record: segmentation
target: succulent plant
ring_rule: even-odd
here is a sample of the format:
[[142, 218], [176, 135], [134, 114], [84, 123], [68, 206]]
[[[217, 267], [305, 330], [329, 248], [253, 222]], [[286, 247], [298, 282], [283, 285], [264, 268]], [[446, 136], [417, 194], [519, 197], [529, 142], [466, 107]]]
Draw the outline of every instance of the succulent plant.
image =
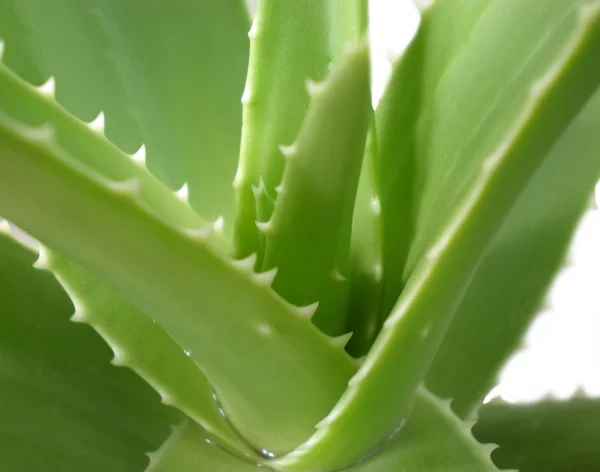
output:
[[306, 472], [493, 471], [499, 467], [529, 471], [599, 471], [597, 401], [584, 398], [522, 406], [482, 403], [506, 359], [516, 350], [562, 260], [600, 171], [600, 0], [439, 0], [424, 8], [417, 35], [393, 66], [391, 78], [376, 110], [371, 106], [367, 0], [259, 0], [253, 18], [243, 0], [6, 0], [0, 3], [3, 60], [0, 66], [0, 215], [36, 239], [22, 239], [5, 220], [0, 237], [0, 470], [5, 471], [233, 471], [273, 470]]

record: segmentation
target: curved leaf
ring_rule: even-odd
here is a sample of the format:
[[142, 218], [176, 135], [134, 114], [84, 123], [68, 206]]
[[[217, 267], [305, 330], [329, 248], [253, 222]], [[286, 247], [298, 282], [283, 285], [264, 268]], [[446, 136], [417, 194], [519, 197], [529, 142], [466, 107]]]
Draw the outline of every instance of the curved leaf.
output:
[[244, 437], [257, 448], [279, 453], [290, 449], [310, 435], [316, 422], [326, 414], [336, 402], [356, 368], [345, 352], [313, 326], [308, 319], [315, 309], [294, 307], [275, 294], [270, 287], [274, 273], [254, 274], [254, 260], [233, 261], [215, 251], [204, 228], [191, 231], [173, 224], [148, 208], [139, 198], [136, 180], [124, 182], [107, 180], [88, 167], [83, 166], [62, 150], [52, 138], [52, 128], [32, 129], [3, 117], [0, 121], [0, 213], [53, 249], [90, 269], [94, 275], [116, 287], [142, 311], [155, 319], [200, 367], [214, 387], [229, 418]]
[[36, 259], [36, 253], [20, 245], [4, 232], [0, 231], [0, 381], [0, 469], [8, 471], [40, 470], [51, 471], [142, 471], [147, 461], [145, 453], [158, 447], [169, 434], [169, 424], [181, 421], [181, 414], [161, 404], [158, 395], [132, 371], [111, 365], [111, 350], [90, 327], [69, 322], [74, 307], [51, 275], [36, 270], [31, 266]]
[[534, 404], [512, 404], [492, 403], [485, 406], [480, 410], [480, 418], [473, 430], [474, 436], [481, 441], [498, 443], [501, 447], [492, 453], [492, 458], [499, 467], [518, 468], [520, 472], [555, 472], [592, 471], [600, 469], [600, 449], [598, 439], [600, 435], [600, 399], [594, 398], [575, 397], [566, 401], [544, 400]]
[[272, 217], [259, 227], [266, 237], [266, 248], [263, 270], [278, 269], [273, 288], [289, 302], [299, 305], [319, 303], [314, 319], [315, 324], [329, 335], [341, 335], [346, 327], [346, 307], [349, 247], [353, 210], [370, 114], [369, 71], [368, 42], [363, 42], [345, 55], [322, 84], [311, 83], [308, 92], [311, 100], [305, 120], [295, 141], [281, 150], [287, 159]]
[[174, 429], [172, 434], [158, 450], [150, 454], [150, 463], [145, 472], [197, 472], [201, 471], [220, 472], [243, 472], [262, 471], [266, 469], [253, 463], [247, 462], [221, 449], [195, 424], [188, 421], [184, 421]]
[[[30, 51], [34, 64], [47, 76], [56, 76], [58, 101], [80, 118], [90, 120], [103, 109], [107, 118], [107, 135], [125, 150], [132, 151], [144, 141], [147, 147], [149, 168], [170, 186], [176, 189], [187, 181], [192, 205], [207, 218], [214, 219], [223, 214], [227, 223], [233, 212], [233, 180], [239, 150], [241, 119], [240, 99], [247, 67], [249, 17], [243, 0], [165, 2], [161, 0], [128, 1], [112, 0], [58, 0], [51, 3], [44, 0], [13, 0], [12, 4], [24, 29], [4, 31], [8, 51], [13, 47]], [[9, 66], [20, 60], [8, 52]], [[30, 72], [25, 79], [36, 78]], [[15, 69], [23, 71], [16, 63]]]
[[226, 444], [250, 455], [252, 451], [243, 443], [220, 411], [211, 385], [193, 361], [160, 326], [145, 314], [136, 309], [127, 299], [111, 287], [98, 280], [83, 268], [42, 247], [35, 267], [52, 272], [75, 305], [75, 312], [71, 320], [88, 324], [102, 336], [115, 354], [112, 364], [130, 368], [152, 386], [159, 394], [163, 403], [176, 407]]
[[[432, 189], [421, 208], [424, 220], [415, 250], [423, 253], [406, 287], [364, 362], [335, 408], [318, 425], [313, 437], [277, 462], [278, 466], [291, 470], [313, 469], [324, 470], [343, 466], [359, 457], [373, 447], [405, 418], [416, 389], [421, 382], [485, 251], [521, 192], [541, 165], [552, 146], [600, 82], [600, 68], [594, 58], [600, 53], [600, 1], [581, 1], [565, 5], [562, 0], [546, 1], [542, 10], [536, 0], [512, 0], [494, 3], [481, 20], [470, 44], [440, 90], [444, 98], [436, 102], [444, 119], [432, 143], [431, 158], [438, 172], [447, 171], [436, 192]], [[480, 90], [458, 88], [459, 70], [472, 70], [469, 80], [488, 81]], [[509, 25], [514, 45], [494, 54], [496, 37], [504, 38]], [[486, 111], [485, 118], [474, 127], [466, 126], [481, 107]], [[500, 107], [499, 96], [508, 99]], [[477, 110], [465, 115], [465, 108]], [[487, 61], [479, 60], [482, 53]]]
[[460, 305], [427, 376], [427, 386], [438, 395], [453, 398], [453, 408], [463, 417], [479, 405], [492, 386], [503, 363], [520, 344], [520, 339], [534, 316], [555, 273], [561, 266], [572, 235], [582, 214], [586, 210], [594, 184], [600, 177], [600, 92], [596, 92], [590, 101], [554, 147], [515, 205], [493, 241]]
[[244, 107], [240, 159], [234, 184], [236, 189], [236, 218], [234, 232], [235, 255], [241, 258], [257, 253], [259, 265], [262, 261], [263, 249], [260, 245], [260, 236], [256, 225], [257, 217], [262, 211], [256, 211], [252, 189], [262, 179], [268, 194], [276, 196], [275, 189], [281, 181], [285, 160], [279, 149], [280, 145], [288, 145], [295, 139], [304, 118], [309, 101], [305, 86], [306, 79], [320, 81], [325, 77], [329, 63], [327, 17], [327, 0], [282, 1], [259, 0], [252, 27], [249, 33], [251, 42], [248, 74], [242, 100]]

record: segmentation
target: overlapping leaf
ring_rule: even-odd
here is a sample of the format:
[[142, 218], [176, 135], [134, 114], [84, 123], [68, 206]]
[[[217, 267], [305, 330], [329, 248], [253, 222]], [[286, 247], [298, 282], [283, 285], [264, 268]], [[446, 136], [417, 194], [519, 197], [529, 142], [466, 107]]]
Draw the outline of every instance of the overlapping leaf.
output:
[[110, 365], [112, 351], [90, 327], [73, 323], [69, 319], [73, 312], [73, 305], [53, 277], [31, 267], [37, 257], [36, 253], [23, 247], [4, 232], [0, 232], [0, 378], [2, 386], [0, 393], [0, 469], [8, 471], [40, 470], [53, 471], [124, 471], [141, 470], [148, 461], [144, 454], [158, 447], [169, 435], [169, 424], [181, 421], [181, 414], [161, 404], [158, 395], [141, 379], [130, 370]]

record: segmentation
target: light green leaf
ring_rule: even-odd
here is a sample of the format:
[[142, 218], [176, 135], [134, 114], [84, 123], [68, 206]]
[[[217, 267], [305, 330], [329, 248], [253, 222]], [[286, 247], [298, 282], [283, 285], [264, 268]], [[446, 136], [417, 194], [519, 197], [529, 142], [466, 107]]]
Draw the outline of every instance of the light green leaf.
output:
[[26, 44], [37, 65], [46, 76], [56, 76], [58, 100], [81, 118], [89, 120], [102, 109], [106, 112], [108, 136], [130, 152], [143, 141], [147, 147], [149, 168], [174, 189], [188, 182], [191, 204], [207, 218], [214, 219], [223, 214], [227, 223], [233, 213], [234, 192], [231, 186], [238, 156], [241, 121], [240, 99], [248, 60], [248, 13], [243, 0], [203, 0], [172, 3], [161, 0], [130, 1], [110, 0], [54, 1], [50, 3], [44, 0], [13, 0], [13, 6], [24, 28], [5, 31], [8, 51], [14, 46], [22, 50]]
[[102, 119], [87, 125], [71, 115], [54, 101], [54, 83], [50, 82], [42, 87], [36, 88], [27, 84], [0, 63], [0, 88], [3, 92], [0, 96], [0, 108], [28, 126], [37, 127], [50, 123], [53, 128], [53, 136], [59, 146], [78, 160], [78, 164], [92, 169], [103, 178], [114, 181], [136, 181], [139, 188], [139, 197], [147, 206], [171, 223], [189, 228], [205, 228], [209, 224], [192, 210], [184, 196], [176, 196], [157, 179], [146, 170], [144, 163], [144, 149], [132, 156], [126, 155], [106, 139], [103, 133]]
[[52, 272], [75, 305], [75, 312], [71, 320], [89, 324], [109, 345], [115, 354], [112, 364], [131, 368], [160, 394], [162, 403], [178, 408], [224, 444], [235, 447], [249, 456], [253, 452], [243, 443], [220, 411], [211, 385], [195, 363], [160, 326], [145, 314], [141, 312], [116, 290], [98, 280], [83, 268], [44, 248], [40, 248], [40, 257], [34, 266]]
[[[349, 472], [388, 472], [392, 471], [405, 472], [423, 471], [432, 472], [493, 472], [498, 471], [490, 459], [490, 453], [497, 445], [482, 445], [475, 440], [471, 433], [471, 423], [464, 423], [451, 411], [449, 401], [443, 401], [426, 391], [419, 390], [412, 414], [395, 436], [384, 442], [358, 463], [342, 470]], [[195, 425], [186, 422], [175, 429], [173, 435], [154, 453], [150, 455], [152, 463], [147, 472], [159, 472], [163, 471], [194, 472], [202, 470], [219, 471], [253, 471], [270, 470], [268, 460], [259, 466], [246, 463], [239, 459], [220, 450], [206, 441], [206, 435]]]
[[172, 434], [158, 450], [150, 454], [150, 465], [145, 472], [197, 472], [201, 471], [220, 472], [241, 472], [264, 471], [268, 469], [259, 466], [254, 463], [248, 462], [219, 448], [199, 426], [189, 421], [184, 421], [174, 429]]
[[283, 0], [279, 1], [259, 0], [253, 24], [250, 33], [250, 58], [247, 78], [242, 100], [244, 107], [240, 158], [234, 185], [236, 189], [236, 218], [234, 232], [234, 243], [236, 256], [242, 258], [256, 252], [260, 265], [264, 249], [260, 245], [260, 237], [256, 224], [257, 218], [261, 211], [257, 213], [251, 187], [258, 186], [261, 178], [268, 194], [273, 195], [282, 178], [285, 160], [278, 146], [291, 144], [296, 137], [306, 113], [309, 101], [305, 85], [307, 78], [318, 82], [325, 77], [330, 59], [329, 52], [327, 20], [328, 2], [323, 0]]
[[382, 307], [383, 287], [382, 270], [381, 221], [381, 212], [375, 165], [378, 152], [375, 120], [373, 116], [371, 122], [359, 182], [353, 216], [350, 261], [350, 282], [348, 306], [348, 331], [352, 331], [353, 335], [348, 345], [348, 351], [357, 356], [364, 356], [372, 344], [379, 331], [382, 321], [383, 312]]
[[228, 417], [240, 433], [257, 448], [279, 453], [287, 451], [310, 435], [316, 422], [323, 418], [336, 402], [356, 368], [345, 352], [313, 326], [308, 319], [314, 309], [294, 307], [276, 295], [270, 287], [274, 273], [255, 274], [252, 270], [253, 259], [234, 262], [215, 252], [207, 238], [206, 228], [191, 231], [174, 225], [146, 207], [137, 195], [137, 180], [124, 182], [107, 180], [89, 167], [84, 166], [62, 150], [53, 139], [51, 127], [31, 128], [2, 116], [0, 123], [0, 213], [56, 251], [87, 267], [93, 274], [119, 290], [142, 311], [152, 317], [197, 363], [215, 389]]
[[[416, 389], [421, 382], [486, 249], [521, 192], [541, 165], [554, 143], [593, 92], [600, 80], [600, 69], [594, 59], [600, 52], [600, 1], [582, 1], [566, 4], [560, 0], [545, 2], [546, 8], [540, 9], [537, 0], [493, 2], [472, 34], [470, 43], [438, 89], [439, 122], [430, 135], [432, 144], [427, 156], [438, 174], [431, 176], [432, 187], [424, 195], [420, 209], [423, 219], [417, 226], [414, 250], [419, 254], [418, 262], [400, 298], [361, 367], [337, 405], [319, 425], [313, 437], [276, 463], [291, 470], [319, 469], [323, 470], [344, 466], [372, 448], [406, 416]], [[495, 40], [511, 27], [510, 44], [498, 51]], [[477, 77], [478, 86], [465, 81], [463, 70], [473, 71], [467, 78]]]
[[37, 470], [69, 472], [90, 471], [141, 471], [148, 462], [144, 454], [158, 447], [169, 434], [169, 424], [181, 421], [181, 414], [161, 404], [158, 395], [132, 371], [111, 365], [112, 351], [90, 327], [69, 322], [69, 317], [73, 312], [72, 304], [51, 275], [31, 268], [37, 254], [20, 245], [4, 232], [0, 232], [0, 384], [0, 469], [4, 471], [33, 471]]
[[493, 0], [441, 0], [423, 14], [416, 36], [394, 69], [388, 85], [376, 111], [378, 146], [379, 150], [376, 168], [380, 170], [375, 175], [381, 208], [384, 287], [382, 322], [389, 314], [406, 283], [412, 267], [407, 267], [407, 260], [415, 235], [421, 195], [426, 182], [428, 163], [423, 159], [432, 132], [431, 123], [435, 116], [435, 108], [440, 100], [437, 91], [446, 71], [469, 43], [470, 34], [487, 7], [491, 4]]
[[473, 429], [474, 436], [481, 441], [498, 443], [501, 447], [492, 454], [493, 461], [501, 468], [518, 468], [520, 472], [554, 472], [591, 471], [600, 470], [600, 450], [598, 438], [600, 438], [600, 399], [577, 396], [565, 401], [553, 400], [544, 400], [534, 404], [514, 404], [492, 403], [485, 406], [480, 410], [480, 419]]
[[370, 115], [369, 66], [368, 44], [364, 42], [345, 55], [322, 84], [309, 83], [308, 90], [311, 100], [305, 121], [295, 141], [281, 150], [287, 161], [271, 220], [258, 227], [266, 236], [266, 249], [263, 270], [278, 269], [273, 288], [288, 301], [297, 305], [320, 303], [314, 318], [315, 324], [328, 334], [341, 335], [346, 327], [346, 307], [349, 247], [353, 211]]
[[439, 472], [490, 472], [498, 470], [490, 458], [490, 454], [497, 445], [481, 445], [471, 434], [471, 423], [464, 423], [451, 411], [449, 401], [441, 400], [423, 389], [417, 394], [411, 415], [397, 433], [387, 442], [381, 445], [381, 449], [374, 451], [372, 457], [357, 465], [349, 468], [347, 472], [412, 472], [416, 471]]
[[520, 339], [538, 309], [543, 296], [555, 273], [561, 266], [571, 238], [581, 215], [587, 208], [592, 190], [600, 175], [600, 92], [596, 92], [590, 101], [554, 147], [544, 163], [516, 203], [494, 240], [463, 299], [427, 377], [427, 383], [430, 389], [440, 395], [453, 398], [453, 408], [461, 415], [466, 415], [479, 405], [493, 385], [497, 373], [507, 358], [520, 344]]

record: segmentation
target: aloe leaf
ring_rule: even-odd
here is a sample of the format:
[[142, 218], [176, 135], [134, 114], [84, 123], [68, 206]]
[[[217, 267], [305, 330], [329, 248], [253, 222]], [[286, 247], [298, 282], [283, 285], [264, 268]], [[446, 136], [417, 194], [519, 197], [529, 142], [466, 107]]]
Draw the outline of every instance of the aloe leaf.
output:
[[118, 72], [106, 54], [106, 38], [93, 13], [94, 0], [84, 0], [77, 2], [59, 0], [50, 4], [41, 0], [10, 0], [2, 3], [5, 21], [0, 22], [0, 34], [7, 44], [4, 62], [23, 78], [33, 84], [40, 85], [51, 77], [58, 79], [57, 96], [61, 104], [82, 120], [90, 121], [102, 111], [111, 118], [107, 124], [108, 134], [113, 141], [123, 148], [131, 151], [139, 147], [141, 140], [138, 126], [125, 103], [125, 93]]
[[144, 142], [147, 148], [149, 168], [173, 189], [189, 183], [191, 204], [208, 219], [215, 219], [222, 214], [228, 223], [233, 213], [234, 192], [231, 186], [238, 156], [241, 121], [240, 99], [247, 67], [249, 16], [243, 0], [181, 2], [175, 5], [159, 0], [146, 1], [94, 0], [47, 2], [43, 0], [14, 0], [14, 7], [25, 29], [26, 37], [6, 37], [7, 45], [27, 43], [36, 62], [46, 75], [56, 76], [58, 100], [84, 120], [104, 109], [107, 119], [108, 136], [128, 151]]
[[347, 347], [349, 352], [356, 356], [362, 356], [368, 351], [378, 333], [381, 324], [383, 295], [381, 231], [381, 212], [375, 165], [378, 153], [376, 125], [374, 117], [371, 121], [357, 192], [353, 216], [350, 259], [350, 284], [348, 306], [348, 330], [354, 333]]
[[77, 157], [79, 164], [90, 168], [105, 179], [117, 181], [135, 181], [139, 189], [139, 197], [149, 207], [174, 224], [192, 228], [205, 228], [209, 224], [194, 212], [188, 204], [186, 196], [174, 194], [157, 179], [148, 172], [145, 166], [145, 148], [141, 147], [134, 155], [126, 155], [104, 137], [104, 118], [102, 114], [90, 123], [86, 125], [69, 113], [54, 100], [55, 88], [56, 84], [53, 78], [40, 87], [33, 87], [25, 82], [0, 63], [0, 89], [4, 91], [0, 96], [0, 108], [28, 126], [38, 127], [48, 123], [52, 124], [54, 131], [54, 138], [59, 146], [70, 154]]
[[[428, 388], [440, 395], [453, 398], [453, 408], [463, 417], [479, 405], [496, 380], [496, 374], [510, 354], [519, 347], [521, 337], [534, 316], [555, 273], [561, 267], [572, 235], [582, 214], [586, 210], [593, 187], [600, 176], [600, 91], [596, 93], [560, 139], [516, 203], [490, 247], [460, 305], [427, 377]], [[578, 165], [573, 165], [575, 156]]]
[[591, 471], [600, 469], [600, 451], [597, 440], [600, 436], [600, 399], [577, 396], [565, 401], [547, 399], [533, 404], [506, 404], [494, 402], [484, 406], [480, 411], [480, 419], [473, 429], [474, 436], [481, 441], [498, 443], [501, 447], [492, 454], [493, 461], [501, 468], [518, 468], [520, 472], [554, 472]]
[[[472, 423], [465, 423], [451, 411], [449, 401], [439, 399], [422, 388], [418, 393], [412, 414], [400, 431], [373, 451], [371, 456], [362, 458], [360, 462], [342, 470], [349, 472], [388, 472], [392, 470], [440, 472], [491, 472], [497, 470], [489, 455], [498, 445], [483, 445], [476, 441], [471, 432]], [[172, 471], [191, 472], [200, 470], [223, 471], [251, 471], [270, 470], [268, 460], [259, 466], [247, 463], [220, 450], [208, 441], [206, 436], [198, 426], [186, 421], [175, 429], [173, 435], [155, 452], [150, 454], [151, 462], [148, 472]]]
[[328, 334], [342, 334], [346, 324], [346, 307], [349, 243], [353, 210], [370, 114], [369, 65], [368, 44], [364, 42], [347, 53], [323, 83], [308, 82], [308, 92], [311, 99], [305, 121], [295, 141], [281, 150], [287, 161], [271, 220], [258, 226], [266, 236], [266, 250], [263, 269], [278, 268], [273, 288], [287, 300], [298, 305], [320, 303], [313, 322]]
[[149, 454], [150, 463], [145, 472], [196, 472], [200, 471], [221, 472], [239, 472], [264, 471], [264, 468], [243, 460], [219, 448], [198, 425], [186, 420], [173, 429], [171, 436], [158, 450]]
[[0, 123], [0, 213], [52, 249], [86, 267], [96, 276], [119, 290], [141, 310], [157, 322], [195, 361], [213, 385], [228, 416], [240, 433], [257, 448], [279, 453], [290, 449], [310, 435], [316, 422], [328, 412], [338, 399], [356, 368], [345, 352], [308, 321], [315, 307], [298, 308], [283, 300], [269, 287], [275, 272], [252, 273], [253, 258], [243, 261], [232, 261], [214, 250], [205, 228], [191, 230], [173, 224], [148, 208], [137, 196], [137, 181], [110, 181], [69, 156], [53, 139], [51, 126], [31, 128], [2, 116]]
[[131, 368], [158, 392], [164, 404], [176, 407], [200, 425], [213, 436], [247, 454], [253, 453], [241, 440], [220, 411], [211, 385], [193, 361], [164, 330], [145, 314], [136, 309], [130, 302], [114, 289], [98, 280], [81, 267], [42, 247], [35, 267], [52, 272], [76, 307], [71, 321], [90, 324], [115, 352], [112, 364]]
[[474, 438], [471, 432], [472, 423], [465, 423], [451, 411], [450, 402], [439, 398], [423, 389], [417, 395], [412, 413], [400, 430], [386, 443], [382, 445], [380, 450], [373, 451], [373, 456], [354, 466], [349, 468], [347, 472], [389, 472], [393, 470], [402, 471], [451, 472], [476, 472], [497, 471], [490, 457], [490, 453], [498, 446], [494, 445], [482, 445]]
[[327, 23], [328, 3], [322, 0], [280, 1], [259, 0], [250, 33], [250, 57], [245, 88], [242, 96], [243, 118], [240, 158], [234, 184], [236, 191], [236, 213], [234, 233], [235, 256], [242, 258], [257, 252], [259, 265], [264, 251], [260, 244], [261, 237], [256, 226], [257, 214], [252, 189], [262, 179], [267, 192], [273, 196], [282, 178], [285, 160], [278, 146], [291, 144], [296, 137], [305, 115], [309, 100], [305, 85], [307, 79], [319, 81], [325, 77], [330, 58], [328, 50]]
[[383, 307], [383, 321], [390, 312], [407, 281], [410, 272], [407, 261], [415, 234], [420, 201], [428, 169], [422, 156], [429, 141], [431, 123], [435, 116], [435, 105], [438, 101], [437, 90], [446, 70], [469, 43], [470, 34], [491, 0], [437, 0], [432, 7], [423, 13], [420, 26], [415, 37], [404, 54], [394, 68], [390, 81], [380, 102], [376, 112], [378, 148], [376, 167], [386, 171], [375, 175], [380, 200], [384, 282]]
[[0, 298], [2, 305], [0, 320], [0, 417], [0, 466], [1, 470], [90, 471], [123, 471], [142, 470], [148, 462], [145, 453], [157, 448], [169, 434], [169, 424], [181, 421], [181, 413], [161, 404], [158, 395], [132, 371], [111, 365], [112, 351], [97, 334], [87, 326], [69, 322], [69, 316], [74, 312], [71, 302], [50, 274], [35, 270], [32, 266], [37, 257], [35, 252], [20, 245], [4, 231], [0, 231]]
[[[447, 173], [438, 186], [439, 194], [424, 195], [432, 200], [420, 208], [430, 220], [418, 234], [425, 250], [406, 287], [364, 362], [335, 408], [318, 425], [313, 437], [277, 462], [278, 466], [291, 470], [318, 468], [325, 470], [346, 465], [371, 449], [405, 418], [416, 388], [421, 382], [486, 249], [521, 192], [541, 165], [552, 146], [593, 92], [600, 80], [600, 69], [594, 59], [600, 52], [600, 1], [583, 1], [566, 4], [560, 0], [545, 2], [543, 10], [535, 0], [493, 3], [472, 34], [470, 45], [455, 64], [458, 70], [473, 70], [473, 77], [487, 85], [474, 90], [469, 83], [457, 84], [457, 75], [447, 75], [444, 84], [452, 84], [452, 94], [438, 97], [443, 126], [435, 135], [433, 151], [439, 152], [435, 160]], [[474, 106], [488, 110], [475, 128], [464, 126], [462, 118], [480, 116], [476, 112], [464, 114]], [[495, 38], [502, 37], [510, 25], [512, 41], [517, 42], [496, 53]], [[444, 156], [456, 156], [455, 160], [437, 162]], [[448, 140], [448, 147], [442, 152], [443, 139]], [[494, 120], [480, 129], [492, 115]], [[439, 92], [451, 90], [445, 85]]]

